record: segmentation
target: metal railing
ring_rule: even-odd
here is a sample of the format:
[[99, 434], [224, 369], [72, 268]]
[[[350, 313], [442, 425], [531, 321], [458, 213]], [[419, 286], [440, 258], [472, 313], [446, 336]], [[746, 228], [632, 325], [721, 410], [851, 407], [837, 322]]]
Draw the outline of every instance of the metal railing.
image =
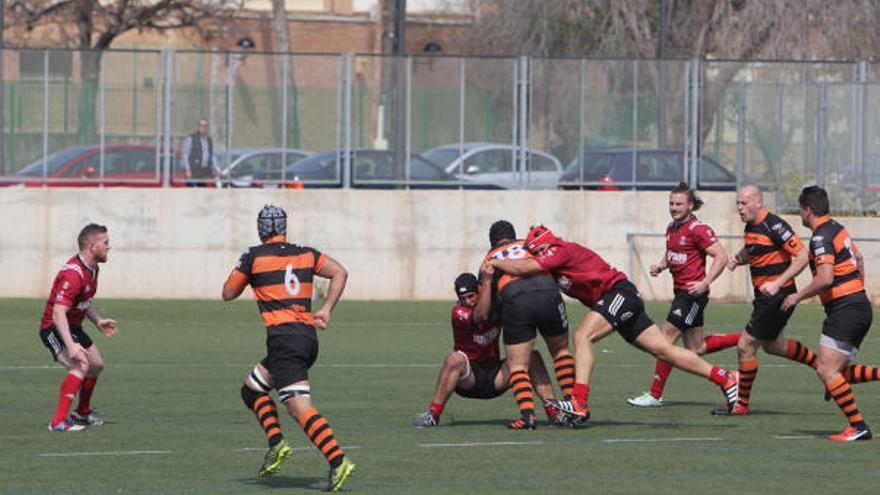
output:
[[[181, 185], [184, 181], [178, 151], [201, 117], [208, 120], [222, 185], [237, 186], [450, 187], [605, 189], [665, 189], [683, 179], [703, 189], [732, 189], [745, 182], [755, 182], [778, 194], [778, 209], [792, 208], [794, 195], [805, 182], [824, 184], [832, 193], [835, 209], [864, 213], [880, 211], [880, 95], [872, 63], [757, 62], [686, 60], [615, 60], [413, 55], [399, 58], [370, 54], [328, 54], [167, 50], [111, 50], [102, 52], [4, 49], [0, 90], [4, 99], [0, 147], [0, 173], [5, 181], [36, 185], [60, 183]], [[147, 146], [155, 156], [149, 168], [142, 157], [129, 156]], [[74, 147], [87, 148], [71, 159]], [[303, 165], [291, 163], [307, 155]]]

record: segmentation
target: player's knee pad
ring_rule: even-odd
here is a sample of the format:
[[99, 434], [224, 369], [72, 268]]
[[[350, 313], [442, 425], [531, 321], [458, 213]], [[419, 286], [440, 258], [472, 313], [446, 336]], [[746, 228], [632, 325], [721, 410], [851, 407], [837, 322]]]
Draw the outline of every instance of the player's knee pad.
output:
[[262, 392], [256, 391], [244, 384], [241, 389], [241, 395], [244, 402], [249, 409], [253, 409], [254, 405], [259, 398], [267, 394]]
[[251, 387], [260, 391], [263, 393], [268, 394], [271, 390], [271, 386], [269, 382], [261, 372], [259, 366], [255, 366], [245, 382], [251, 386]]
[[285, 404], [290, 400], [297, 396], [310, 396], [310, 385], [292, 385], [287, 387], [283, 388], [278, 391], [281, 402]]

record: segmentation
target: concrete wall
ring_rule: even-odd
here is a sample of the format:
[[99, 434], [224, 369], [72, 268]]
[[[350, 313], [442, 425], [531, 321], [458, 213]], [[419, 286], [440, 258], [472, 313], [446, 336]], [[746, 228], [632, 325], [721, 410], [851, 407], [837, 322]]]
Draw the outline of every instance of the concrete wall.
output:
[[[149, 298], [216, 298], [233, 263], [246, 247], [258, 243], [255, 216], [264, 203], [278, 203], [289, 213], [289, 240], [318, 248], [342, 262], [351, 272], [345, 299], [452, 299], [452, 280], [461, 271], [476, 270], [488, 247], [488, 226], [500, 217], [511, 220], [523, 236], [532, 223], [544, 223], [563, 237], [588, 245], [621, 270], [636, 269], [634, 279], [646, 298], [665, 299], [671, 297], [671, 281], [666, 273], [655, 279], [646, 276], [648, 266], [662, 257], [663, 240], [636, 238], [636, 255], [631, 258], [625, 236], [629, 232], [662, 233], [669, 220], [666, 192], [650, 192], [392, 191], [149, 189], [4, 189], [0, 189], [0, 266], [4, 275], [0, 297], [46, 297], [53, 276], [64, 261], [76, 251], [75, 238], [82, 225], [93, 221], [109, 226], [112, 246], [108, 263], [102, 267], [99, 297]], [[731, 193], [703, 193], [706, 203], [699, 217], [714, 226], [718, 234], [740, 234], [742, 229]], [[741, 269], [732, 274], [725, 272], [713, 288], [713, 297], [742, 300], [746, 283]], [[870, 291], [880, 293], [880, 268], [880, 242], [859, 244], [868, 261]], [[853, 237], [880, 236], [880, 219], [843, 219]], [[725, 242], [730, 252], [742, 246], [739, 239]]]

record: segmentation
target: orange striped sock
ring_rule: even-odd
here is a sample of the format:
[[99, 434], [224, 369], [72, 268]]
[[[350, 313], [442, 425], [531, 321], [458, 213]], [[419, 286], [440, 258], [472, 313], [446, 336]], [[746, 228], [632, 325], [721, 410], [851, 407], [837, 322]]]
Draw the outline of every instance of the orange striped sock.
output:
[[739, 396], [738, 403], [742, 406], [748, 408], [750, 400], [751, 391], [758, 369], [758, 360], [756, 357], [739, 362], [740, 381], [739, 384]]
[[333, 432], [329, 424], [319, 413], [315, 408], [310, 408], [301, 415], [298, 419], [300, 426], [312, 442], [322, 453], [332, 468], [338, 467], [342, 462], [344, 458], [344, 452], [337, 443], [334, 437]]
[[509, 378], [509, 383], [522, 416], [530, 415], [534, 415], [534, 406], [531, 381], [527, 371], [523, 370], [517, 370], [512, 372]]
[[284, 438], [280, 427], [276, 405], [272, 399], [268, 394], [261, 394], [252, 405], [251, 408], [263, 428], [269, 443], [272, 448]]
[[865, 427], [864, 419], [858, 408], [849, 382], [840, 374], [838, 374], [826, 383], [826, 388], [846, 417], [852, 427], [859, 428]]
[[796, 361], [802, 364], [809, 366], [814, 369], [816, 368], [816, 356], [814, 352], [806, 346], [797, 341], [792, 339], [787, 339], [787, 346], [786, 357], [791, 360]]
[[866, 366], [859, 364], [853, 364], [848, 366], [843, 372], [844, 378], [851, 383], [861, 383], [880, 380], [880, 368], [876, 367]]
[[553, 364], [556, 377], [563, 395], [566, 396], [571, 396], [575, 379], [575, 360], [572, 354], [567, 351], [563, 351], [554, 358]]

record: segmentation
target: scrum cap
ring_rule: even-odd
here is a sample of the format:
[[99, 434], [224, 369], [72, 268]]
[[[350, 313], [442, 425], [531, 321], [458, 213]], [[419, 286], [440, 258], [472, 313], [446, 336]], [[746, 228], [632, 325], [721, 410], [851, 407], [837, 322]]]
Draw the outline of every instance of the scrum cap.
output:
[[471, 273], [466, 272], [459, 275], [455, 280], [455, 294], [460, 297], [469, 292], [477, 292], [478, 288], [478, 281], [476, 276]]
[[273, 236], [278, 235], [286, 236], [287, 217], [284, 210], [274, 205], [267, 204], [259, 212], [257, 221], [258, 235], [262, 241]]
[[525, 239], [526, 246], [529, 251], [535, 251], [541, 246], [546, 244], [553, 245], [557, 245], [563, 243], [562, 239], [556, 236], [549, 229], [542, 225], [538, 225], [531, 228]]

